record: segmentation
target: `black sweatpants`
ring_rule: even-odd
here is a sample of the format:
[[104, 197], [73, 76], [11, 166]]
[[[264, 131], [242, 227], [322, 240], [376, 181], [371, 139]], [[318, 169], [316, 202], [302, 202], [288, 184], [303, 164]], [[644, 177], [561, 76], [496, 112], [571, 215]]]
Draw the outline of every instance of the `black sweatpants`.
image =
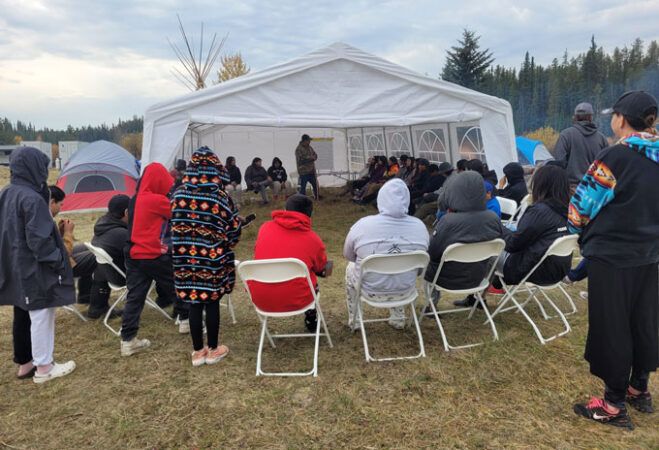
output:
[[623, 406], [628, 385], [641, 391], [646, 391], [650, 372], [655, 371], [659, 364], [659, 347], [658, 343], [659, 323], [659, 269], [657, 263], [638, 267], [624, 268], [616, 267], [599, 260], [593, 259], [589, 261], [588, 280], [589, 327], [584, 358], [590, 363], [590, 372], [605, 381], [605, 401], [616, 406]]
[[14, 306], [13, 329], [14, 362], [20, 365], [25, 364], [32, 361], [31, 332], [31, 322], [29, 312], [18, 307]]
[[73, 276], [78, 279], [78, 289], [77, 302], [80, 303], [86, 304], [90, 302], [90, 296], [93, 280], [92, 276], [97, 268], [97, 262], [94, 255], [82, 244], [78, 244], [73, 247], [73, 253], [72, 257], [77, 264], [73, 267]]
[[127, 271], [126, 283], [128, 290], [127, 298], [122, 317], [121, 337], [123, 341], [130, 341], [137, 335], [140, 316], [144, 306], [147, 295], [153, 280], [162, 287], [158, 295], [166, 295], [174, 304], [174, 315], [178, 315], [181, 320], [188, 320], [188, 306], [175, 296], [172, 259], [170, 255], [163, 255], [155, 259], [131, 259], [127, 253], [125, 259]]
[[206, 310], [206, 325], [207, 331], [208, 347], [212, 349], [217, 348], [218, 344], [219, 329], [220, 323], [220, 300], [204, 303], [193, 303], [189, 304], [189, 311], [190, 331], [194, 350], [198, 351], [203, 349], [203, 311]]

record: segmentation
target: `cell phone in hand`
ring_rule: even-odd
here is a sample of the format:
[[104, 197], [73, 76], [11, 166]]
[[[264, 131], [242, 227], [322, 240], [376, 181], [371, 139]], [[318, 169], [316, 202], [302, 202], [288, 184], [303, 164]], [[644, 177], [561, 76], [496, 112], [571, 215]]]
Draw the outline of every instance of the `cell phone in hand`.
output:
[[243, 221], [243, 226], [245, 226], [252, 222], [256, 217], [256, 215], [252, 213], [245, 217], [245, 218]]
[[333, 267], [333, 260], [329, 260], [326, 265], [322, 271], [319, 275], [319, 276], [324, 277], [330, 276], [332, 275]]

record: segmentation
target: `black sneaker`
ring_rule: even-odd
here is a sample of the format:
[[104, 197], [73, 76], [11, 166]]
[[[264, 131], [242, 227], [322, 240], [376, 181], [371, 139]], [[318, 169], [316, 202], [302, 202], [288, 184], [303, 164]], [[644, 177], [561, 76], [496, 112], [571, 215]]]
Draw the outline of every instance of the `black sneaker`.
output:
[[[470, 295], [465, 298], [466, 299], [454, 301], [453, 304], [458, 307], [472, 307], [477, 301], [475, 297], [476, 296]], [[482, 307], [480, 303], [477, 306], [478, 309], [482, 309]], [[487, 302], [484, 299], [485, 303]]]
[[603, 424], [626, 428], [632, 430], [634, 429], [634, 425], [625, 407], [620, 408], [619, 412], [614, 414], [606, 409], [605, 403], [602, 399], [592, 397], [588, 404], [582, 403], [578, 403], [573, 406], [574, 412], [578, 415]]
[[[105, 317], [106, 312], [107, 314], [107, 309], [105, 310], [100, 312], [90, 311], [87, 312], [87, 317], [92, 320], [97, 320], [97, 319]], [[109, 319], [117, 318], [121, 318], [122, 316], [123, 310], [114, 309], [111, 313]]]
[[628, 391], [626, 395], [626, 402], [637, 410], [644, 413], [653, 413], [654, 411], [651, 395], [648, 391], [637, 394], [633, 394]]
[[315, 333], [317, 328], [317, 317], [316, 310], [314, 309], [310, 309], [305, 312], [305, 325], [308, 331], [311, 332]]

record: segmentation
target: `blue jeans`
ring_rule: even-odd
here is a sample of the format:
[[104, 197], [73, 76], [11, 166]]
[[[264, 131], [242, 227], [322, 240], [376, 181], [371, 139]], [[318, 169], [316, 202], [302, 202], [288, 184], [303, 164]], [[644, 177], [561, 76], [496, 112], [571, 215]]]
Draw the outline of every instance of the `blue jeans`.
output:
[[582, 259], [579, 263], [575, 268], [570, 270], [568, 274], [568, 277], [571, 281], [576, 282], [580, 281], [586, 278], [588, 274], [588, 261], [586, 258], [582, 258]]
[[306, 196], [306, 190], [307, 182], [309, 182], [313, 188], [314, 198], [318, 198], [318, 189], [316, 180], [316, 176], [313, 172], [312, 174], [300, 174], [300, 189], [299, 193]]

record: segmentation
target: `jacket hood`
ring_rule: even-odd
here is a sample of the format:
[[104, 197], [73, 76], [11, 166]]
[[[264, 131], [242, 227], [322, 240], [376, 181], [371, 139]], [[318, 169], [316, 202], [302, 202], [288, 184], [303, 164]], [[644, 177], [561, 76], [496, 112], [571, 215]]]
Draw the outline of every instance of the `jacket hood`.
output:
[[152, 192], [157, 194], [166, 195], [168, 194], [174, 182], [173, 178], [167, 170], [162, 164], [153, 162], [144, 169], [144, 172], [140, 180], [138, 192], [140, 193], [145, 192]]
[[30, 186], [38, 192], [42, 192], [48, 176], [48, 167], [50, 160], [46, 155], [36, 148], [28, 147], [20, 147], [11, 152], [10, 163], [11, 182], [15, 184], [22, 184]]
[[[311, 231], [311, 218], [304, 214], [294, 211], [277, 210], [272, 212], [271, 215], [275, 223], [287, 229], [302, 231]], [[285, 243], [281, 244], [285, 246]]]
[[585, 136], [588, 136], [593, 134], [597, 131], [597, 127], [596, 124], [590, 121], [579, 121], [574, 124], [574, 127], [581, 133]]
[[512, 162], [503, 167], [503, 172], [506, 177], [509, 184], [514, 184], [520, 181], [524, 181], [524, 171], [521, 165], [515, 162]]
[[446, 206], [453, 212], [459, 212], [482, 211], [486, 209], [487, 202], [484, 182], [482, 176], [478, 173], [474, 171], [467, 171], [448, 178], [445, 184], [445, 198]]
[[128, 224], [119, 219], [114, 217], [109, 213], [99, 218], [94, 227], [94, 236], [100, 236], [111, 230], [118, 228], [128, 229]]
[[638, 132], [640, 133], [635, 133], [621, 140], [621, 144], [628, 146], [652, 161], [659, 164], [659, 135], [646, 132]]
[[400, 179], [396, 178], [387, 181], [379, 191], [377, 198], [377, 206], [380, 214], [395, 217], [402, 217], [406, 216], [409, 208], [410, 198], [410, 193], [405, 182]]
[[274, 157], [272, 161], [271, 167], [272, 166], [273, 168], [278, 161], [279, 165], [280, 168], [283, 167], [283, 163], [282, 162], [278, 157]]
[[191, 159], [182, 181], [186, 189], [199, 189], [203, 191], [207, 191], [214, 192], [220, 189], [224, 189], [225, 185], [230, 183], [230, 178], [227, 171], [223, 168], [218, 157], [211, 150], [206, 147], [202, 147], [194, 152]]

